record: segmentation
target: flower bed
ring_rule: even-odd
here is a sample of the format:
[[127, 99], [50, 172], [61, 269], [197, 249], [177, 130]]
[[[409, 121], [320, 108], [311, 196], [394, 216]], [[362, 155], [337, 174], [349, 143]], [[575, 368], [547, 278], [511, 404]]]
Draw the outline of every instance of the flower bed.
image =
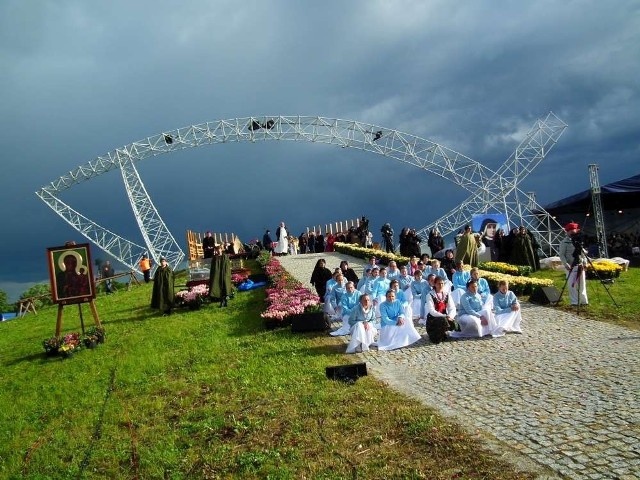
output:
[[88, 329], [84, 335], [76, 332], [69, 333], [60, 337], [55, 336], [44, 340], [42, 344], [47, 356], [61, 356], [68, 358], [84, 347], [89, 348], [95, 348], [98, 343], [104, 343], [106, 336], [104, 328], [100, 326], [93, 326]]
[[233, 282], [236, 286], [240, 284], [249, 278], [251, 271], [247, 269], [243, 269], [243, 270], [236, 272], [232, 273], [231, 278], [232, 284]]
[[319, 310], [320, 298], [302, 285], [298, 280], [289, 275], [276, 258], [270, 256], [268, 260], [262, 255], [259, 260], [263, 267], [269, 279], [270, 285], [266, 290], [266, 296], [267, 308], [261, 315], [271, 327], [289, 325], [291, 315], [300, 314]]
[[341, 253], [344, 253], [357, 258], [367, 259], [374, 256], [381, 261], [385, 265], [394, 259], [399, 267], [408, 264], [410, 259], [409, 258], [380, 250], [367, 248], [356, 245], [339, 242], [335, 242], [334, 245], [334, 250]]
[[516, 295], [530, 295], [537, 286], [544, 287], [548, 287], [553, 285], [553, 281], [549, 279], [542, 279], [504, 274], [483, 270], [479, 270], [480, 277], [485, 278], [489, 284], [491, 291], [494, 293], [498, 291], [498, 282], [501, 280], [507, 280], [509, 283], [509, 289], [513, 291]]
[[587, 265], [585, 273], [587, 279], [605, 279], [618, 278], [623, 269], [623, 267], [607, 259], [594, 260], [594, 261]]
[[531, 272], [531, 266], [526, 266], [512, 265], [507, 263], [501, 262], [483, 262], [478, 265], [478, 268], [487, 271], [498, 273], [506, 274], [514, 276], [529, 276]]
[[179, 307], [185, 307], [191, 309], [199, 309], [204, 302], [204, 299], [208, 297], [209, 290], [208, 285], [200, 284], [194, 286], [187, 290], [182, 290], [176, 293], [175, 298], [175, 304]]

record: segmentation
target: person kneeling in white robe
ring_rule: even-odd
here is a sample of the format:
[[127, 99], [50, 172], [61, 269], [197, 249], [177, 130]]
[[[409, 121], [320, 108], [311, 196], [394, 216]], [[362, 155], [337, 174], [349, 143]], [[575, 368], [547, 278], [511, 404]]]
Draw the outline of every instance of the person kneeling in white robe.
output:
[[490, 307], [483, 305], [481, 297], [477, 292], [477, 282], [472, 279], [467, 282], [467, 292], [461, 297], [458, 317], [458, 321], [461, 331], [450, 332], [450, 338], [479, 338], [488, 335], [493, 337], [504, 336], [504, 330], [496, 324], [495, 318]]
[[362, 294], [356, 290], [353, 282], [349, 281], [346, 285], [346, 291], [342, 295], [340, 301], [340, 306], [339, 310], [342, 317], [342, 326], [329, 334], [333, 336], [339, 336], [346, 335], [351, 331], [351, 326], [349, 322], [352, 310], [359, 304], [359, 299]]
[[420, 335], [416, 330], [412, 321], [405, 320], [405, 315], [402, 303], [396, 299], [395, 293], [392, 289], [386, 292], [386, 300], [380, 304], [381, 324], [380, 337], [378, 341], [378, 351], [391, 350], [408, 346], [414, 343], [420, 339]]
[[514, 293], [510, 291], [508, 281], [504, 280], [500, 280], [498, 284], [499, 291], [493, 296], [493, 305], [495, 313], [495, 319], [498, 326], [502, 328], [505, 332], [522, 333], [520, 325], [522, 318], [519, 303]]
[[351, 312], [349, 320], [351, 338], [345, 353], [354, 353], [358, 350], [365, 352], [369, 350], [369, 348], [374, 342], [377, 331], [373, 325], [375, 321], [375, 310], [372, 305], [371, 297], [367, 294], [362, 294], [359, 298], [359, 303]]

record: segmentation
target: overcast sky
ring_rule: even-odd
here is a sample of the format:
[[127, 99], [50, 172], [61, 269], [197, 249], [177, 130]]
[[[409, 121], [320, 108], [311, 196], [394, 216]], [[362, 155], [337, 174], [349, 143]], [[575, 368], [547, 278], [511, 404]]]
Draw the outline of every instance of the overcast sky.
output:
[[[159, 132], [209, 121], [259, 115], [315, 115], [368, 122], [436, 141], [497, 170], [534, 122], [551, 110], [570, 126], [551, 153], [521, 186], [524, 191], [535, 191], [541, 205], [589, 188], [588, 163], [599, 163], [601, 184], [639, 174], [640, 116], [640, 4], [636, 1], [349, 1], [112, 1], [108, 2], [3, 0], [0, 6], [0, 100], [2, 154], [0, 188], [3, 213], [0, 288], [15, 296], [35, 281], [47, 279], [45, 250], [69, 240], [86, 241], [33, 193], [42, 186], [95, 157]], [[381, 224], [389, 220], [398, 234], [402, 226], [422, 227], [444, 214], [468, 196], [450, 181], [393, 160], [355, 150], [308, 143], [260, 142], [209, 146], [144, 160], [136, 165], [153, 200], [177, 240], [184, 246], [186, 229], [236, 232], [245, 242], [284, 220], [297, 235], [307, 226], [367, 215], [377, 236]], [[61, 198], [96, 222], [142, 245], [118, 170], [62, 193]], [[96, 247], [94, 257], [106, 257]]]

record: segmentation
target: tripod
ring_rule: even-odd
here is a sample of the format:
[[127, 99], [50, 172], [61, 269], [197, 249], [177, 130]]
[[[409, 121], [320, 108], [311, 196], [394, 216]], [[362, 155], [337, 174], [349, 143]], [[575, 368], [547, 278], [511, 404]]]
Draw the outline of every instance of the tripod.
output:
[[[581, 253], [584, 254], [588, 264], [592, 269], [599, 282], [603, 287], [616, 307], [619, 307], [606, 285], [606, 283], [600, 276], [589, 256], [585, 253], [581, 242], [575, 239], [571, 239], [575, 249], [572, 262], [569, 273], [561, 290], [558, 299], [555, 303], [554, 307], [559, 303], [573, 271], [575, 267], [577, 270], [575, 279], [578, 283], [578, 300], [576, 312], [579, 316], [581, 304], [580, 302], [581, 298], [580, 292], [583, 275], [581, 270], [582, 266], [582, 262], [580, 260]], [[586, 282], [586, 277], [584, 281]]]

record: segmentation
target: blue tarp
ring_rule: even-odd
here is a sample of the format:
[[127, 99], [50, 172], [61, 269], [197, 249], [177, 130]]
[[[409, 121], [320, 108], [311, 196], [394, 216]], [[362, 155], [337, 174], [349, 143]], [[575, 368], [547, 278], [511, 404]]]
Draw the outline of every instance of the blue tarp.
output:
[[0, 316], [0, 321], [4, 321], [16, 318], [17, 314], [12, 312], [8, 313], [1, 313]]

